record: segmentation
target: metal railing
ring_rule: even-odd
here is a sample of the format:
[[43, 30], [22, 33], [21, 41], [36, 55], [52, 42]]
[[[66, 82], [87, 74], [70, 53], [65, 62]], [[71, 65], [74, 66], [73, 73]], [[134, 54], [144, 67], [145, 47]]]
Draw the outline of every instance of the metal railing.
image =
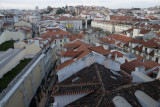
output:
[[40, 51], [31, 61], [26, 67], [25, 65], [25, 67], [13, 80], [8, 84], [7, 88], [4, 89], [0, 94], [0, 100], [2, 100], [2, 99], [13, 87], [18, 81], [19, 79], [20, 81], [20, 79], [26, 72], [30, 67], [32, 64], [33, 66], [33, 64], [39, 57], [42, 53], [42, 51]]

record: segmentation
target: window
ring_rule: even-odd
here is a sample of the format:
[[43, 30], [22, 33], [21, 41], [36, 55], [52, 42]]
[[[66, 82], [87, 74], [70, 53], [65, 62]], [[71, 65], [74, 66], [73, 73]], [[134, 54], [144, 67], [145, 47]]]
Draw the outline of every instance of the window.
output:
[[56, 45], [56, 41], [55, 39], [55, 43]]
[[62, 47], [62, 44], [59, 46]]
[[145, 48], [145, 52], [147, 53], [147, 48]]
[[62, 42], [62, 40], [59, 41]]
[[155, 62], [158, 62], [159, 58], [156, 58]]
[[66, 42], [66, 39], [64, 39], [64, 42]]

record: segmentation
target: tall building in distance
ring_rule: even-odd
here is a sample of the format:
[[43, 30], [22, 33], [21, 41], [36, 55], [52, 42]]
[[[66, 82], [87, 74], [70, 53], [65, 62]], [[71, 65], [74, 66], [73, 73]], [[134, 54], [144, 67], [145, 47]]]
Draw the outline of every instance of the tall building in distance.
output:
[[37, 5], [35, 8], [36, 13], [40, 12], [39, 11], [39, 7]]

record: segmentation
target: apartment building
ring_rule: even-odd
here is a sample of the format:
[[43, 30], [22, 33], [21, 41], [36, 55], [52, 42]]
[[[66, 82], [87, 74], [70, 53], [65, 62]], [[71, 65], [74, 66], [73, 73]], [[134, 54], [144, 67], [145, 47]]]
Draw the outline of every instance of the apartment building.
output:
[[60, 18], [55, 21], [58, 22], [59, 22], [60, 26], [62, 26], [68, 29], [73, 29], [77, 30], [78, 29], [82, 29], [82, 20], [72, 17], [60, 17]]
[[2, 29], [4, 22], [4, 15], [0, 14], [0, 29]]
[[[49, 75], [51, 72], [54, 65], [56, 61], [56, 57], [57, 51], [56, 45], [52, 42], [48, 43], [42, 50], [40, 50], [41, 48], [37, 46], [35, 42], [31, 43], [27, 43], [25, 46], [25, 43], [19, 42], [21, 43], [16, 43], [15, 46], [16, 48], [20, 48], [20, 50], [27, 50], [26, 53], [29, 53], [30, 51], [30, 54], [28, 54], [28, 57], [33, 56], [33, 54], [37, 53], [32, 59], [30, 63], [26, 66], [23, 69], [15, 78], [13, 78], [6, 88], [0, 93], [0, 106], [3, 107], [12, 107], [14, 106], [27, 107], [29, 106], [31, 102], [35, 104], [36, 104], [35, 99], [36, 97], [38, 101], [39, 100], [41, 99], [40, 95], [41, 95], [42, 86], [44, 83], [45, 77]], [[20, 57], [19, 53], [18, 55], [18, 59]], [[14, 54], [16, 54], [15, 52]], [[55, 77], [56, 79], [56, 76]]]
[[110, 35], [112, 36], [108, 36], [103, 39], [99, 39], [109, 48], [115, 48], [122, 51], [128, 52], [132, 52], [139, 55], [144, 57], [144, 58], [148, 60], [152, 60], [156, 62], [160, 63], [159, 60], [160, 62], [159, 53], [159, 40], [158, 38], [154, 38], [149, 40], [137, 39], [121, 35]]
[[[95, 47], [91, 45], [86, 43], [82, 40], [78, 40], [78, 39], [65, 46], [66, 50], [61, 55], [61, 59], [62, 63], [58, 66], [57, 70], [58, 80], [56, 85], [53, 89], [51, 96], [51, 100], [50, 105], [51, 107], [56, 106], [60, 107], [61, 106], [100, 106], [106, 106], [110, 105], [112, 106], [117, 105], [116, 99], [121, 99], [122, 103], [118, 103], [119, 104], [123, 104], [123, 106], [131, 106], [138, 105], [140, 106], [144, 104], [149, 105], [151, 104], [146, 101], [142, 103], [138, 103], [140, 102], [138, 93], [142, 95], [147, 99], [151, 99], [155, 105], [160, 105], [155, 99], [155, 97], [148, 97], [150, 96], [148, 92], [149, 90], [153, 93], [156, 91], [149, 89], [148, 91], [143, 89], [146, 85], [144, 84], [157, 84], [160, 80], [154, 81], [155, 76], [154, 78], [151, 74], [157, 74], [156, 76], [158, 77], [157, 67], [160, 67], [160, 64], [153, 64], [153, 61], [143, 63], [144, 62], [139, 62], [144, 58], [137, 55], [130, 53], [125, 53], [115, 50], [106, 50], [103, 46], [99, 46]], [[132, 63], [136, 61], [140, 63], [134, 66], [132, 64], [128, 65], [130, 63]], [[129, 98], [127, 97], [123, 98], [124, 93], [126, 93], [126, 88], [129, 92], [124, 96], [130, 96]], [[145, 71], [145, 69], [141, 69], [142, 63], [147, 69], [149, 71]], [[131, 85], [130, 82], [133, 82], [138, 85]], [[148, 63], [155, 65], [148, 67]], [[132, 87], [136, 90], [132, 94]], [[154, 89], [158, 90], [157, 85]], [[134, 103], [129, 100], [133, 99]], [[137, 90], [141, 88], [141, 91]], [[115, 94], [115, 92], [119, 95]], [[154, 94], [155, 96], [158, 94]]]
[[111, 33], [117, 33], [121, 32], [125, 30], [127, 30], [131, 28], [132, 28], [132, 24], [130, 23], [119, 22], [105, 21], [97, 21], [95, 20], [91, 22], [91, 27], [95, 27], [103, 29], [105, 31], [107, 31]]

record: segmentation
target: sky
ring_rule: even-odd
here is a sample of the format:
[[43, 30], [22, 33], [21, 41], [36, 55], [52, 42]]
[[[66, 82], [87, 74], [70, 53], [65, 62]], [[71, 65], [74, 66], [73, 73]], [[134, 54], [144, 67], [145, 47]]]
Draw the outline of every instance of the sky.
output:
[[160, 0], [0, 0], [0, 9], [33, 9], [36, 7], [34, 6], [39, 6], [40, 9], [46, 8], [47, 6], [56, 7], [68, 6], [85, 5], [90, 6], [94, 5], [95, 6], [102, 6], [107, 7], [112, 9], [123, 8], [133, 8], [131, 7], [137, 8], [135, 7], [144, 8], [158, 6], [160, 6]]

